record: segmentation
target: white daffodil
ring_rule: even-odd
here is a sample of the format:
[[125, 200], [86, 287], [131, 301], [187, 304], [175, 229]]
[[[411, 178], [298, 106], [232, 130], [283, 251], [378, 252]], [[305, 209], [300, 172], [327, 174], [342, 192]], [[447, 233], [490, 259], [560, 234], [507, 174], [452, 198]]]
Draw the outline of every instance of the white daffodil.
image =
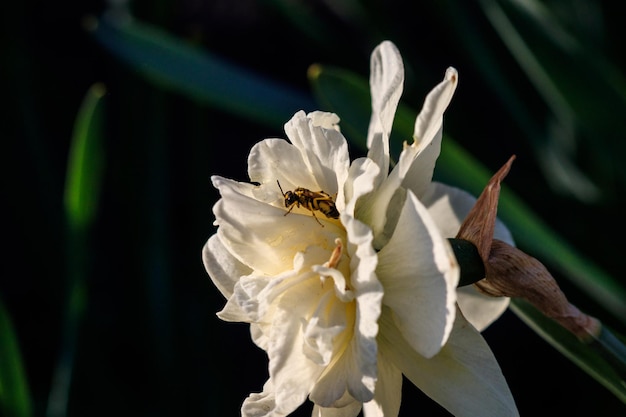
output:
[[[339, 117], [326, 112], [296, 113], [284, 128], [289, 141], [268, 138], [252, 147], [248, 160], [249, 185], [215, 176], [211, 179], [222, 195], [213, 210], [218, 228], [203, 249], [203, 261], [212, 280], [228, 301], [218, 316], [224, 320], [250, 323], [253, 341], [269, 355], [269, 378], [261, 393], [248, 396], [241, 409], [243, 416], [287, 416], [308, 398], [314, 403], [313, 416], [340, 417], [357, 416], [362, 409], [366, 417], [399, 415], [402, 374], [456, 416], [517, 416], [516, 407], [497, 362], [479, 332], [506, 309], [507, 299], [486, 302], [478, 293], [461, 294], [456, 290], [460, 270], [446, 238], [453, 237], [475, 200], [465, 192], [432, 182], [433, 169], [440, 150], [443, 114], [457, 85], [457, 71], [448, 68], [444, 80], [429, 93], [415, 124], [414, 143], [405, 146], [397, 165], [390, 172], [389, 137], [404, 78], [401, 56], [393, 44], [385, 41], [373, 51], [370, 80], [373, 112], [368, 134], [369, 155], [350, 162], [346, 140], [338, 129]], [[500, 228], [496, 237], [511, 241], [505, 229]]]

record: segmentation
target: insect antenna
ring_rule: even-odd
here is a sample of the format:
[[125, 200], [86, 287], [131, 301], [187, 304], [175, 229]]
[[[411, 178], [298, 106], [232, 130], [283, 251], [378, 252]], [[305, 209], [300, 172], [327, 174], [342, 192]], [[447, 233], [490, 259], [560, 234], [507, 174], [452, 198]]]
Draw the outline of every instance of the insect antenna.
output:
[[283, 195], [284, 198], [285, 196], [285, 194], [282, 188], [278, 179], [277, 178], [277, 183], [282, 195]]

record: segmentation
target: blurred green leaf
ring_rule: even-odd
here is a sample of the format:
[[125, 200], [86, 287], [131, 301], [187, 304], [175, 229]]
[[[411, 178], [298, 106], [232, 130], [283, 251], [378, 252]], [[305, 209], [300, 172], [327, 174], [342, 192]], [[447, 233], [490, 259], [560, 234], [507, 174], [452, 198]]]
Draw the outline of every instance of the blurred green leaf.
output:
[[93, 23], [90, 27], [95, 39], [117, 57], [158, 85], [162, 86], [243, 117], [274, 127], [281, 126], [298, 110], [312, 111], [315, 105], [309, 96], [277, 82], [270, 80], [231, 64], [205, 51], [152, 26], [140, 23], [133, 19], [119, 19], [108, 17]]
[[[618, 320], [626, 321], [626, 289], [617, 281], [579, 254], [544, 223], [509, 189], [503, 185], [499, 206], [499, 217], [504, 221], [515, 237], [517, 245], [560, 271], [575, 284], [587, 292], [596, 303], [615, 315]], [[314, 92], [325, 109], [338, 113], [342, 120], [341, 127], [348, 126], [347, 136], [357, 146], [364, 149], [366, 141], [366, 134], [370, 114], [369, 107], [362, 103], [354, 103], [369, 98], [368, 85], [366, 80], [343, 70], [316, 66], [310, 74]], [[441, 154], [437, 162], [435, 173], [436, 179], [466, 190], [476, 195], [480, 193], [492, 175], [486, 168], [449, 137], [444, 137]], [[417, 114], [400, 103], [394, 124], [391, 149], [398, 151], [401, 139], [412, 138], [414, 119]], [[541, 335], [552, 335], [545, 339], [551, 343], [560, 340], [561, 333], [552, 333], [552, 327], [544, 327], [544, 322], [534, 322], [534, 316], [526, 315], [527, 321], [532, 321], [536, 328], [544, 329]], [[580, 359], [577, 364], [585, 364], [585, 371], [594, 365]], [[614, 380], [606, 375], [611, 387], [615, 388]], [[591, 375], [595, 377], [604, 369], [596, 369]]]
[[8, 313], [0, 299], [0, 415], [6, 416], [27, 417], [32, 415], [32, 406], [30, 393], [17, 339]]
[[102, 84], [96, 83], [87, 92], [76, 116], [69, 154], [65, 187], [65, 205], [67, 225], [67, 255], [68, 277], [66, 284], [66, 300], [62, 344], [50, 391], [47, 413], [48, 417], [66, 417], [72, 379], [79, 328], [87, 302], [87, 293], [85, 279], [88, 273], [88, 233], [97, 213], [104, 166], [104, 153], [102, 140], [103, 126], [103, 98], [107, 90]]
[[535, 0], [529, 0], [524, 2], [508, 0], [481, 0], [484, 12], [512, 54], [556, 115], [563, 117], [573, 116], [579, 124], [605, 130], [607, 125], [624, 124], [623, 120], [613, 120], [613, 112], [602, 111], [603, 108], [626, 108], [626, 77], [601, 54], [601, 46], [587, 40], [578, 34], [577, 27], [567, 28], [559, 18], [550, 10], [549, 5]]
[[[582, 22], [572, 23], [568, 28], [550, 7], [558, 9], [558, 5], [531, 0], [522, 2], [509, 0], [480, 0], [484, 13], [509, 51], [552, 113], [543, 135], [545, 139], [539, 150], [538, 156], [544, 168], [550, 173], [547, 177], [553, 181], [557, 179], [584, 200], [593, 201], [598, 195], [599, 190], [610, 193], [610, 183], [616, 173], [623, 184], [626, 180], [626, 172], [621, 163], [621, 157], [626, 151], [626, 144], [620, 135], [626, 130], [626, 122], [623, 117], [615, 117], [626, 112], [626, 77], [602, 53], [603, 46], [588, 36], [587, 27]], [[594, 173], [603, 173], [593, 186], [576, 164], [576, 152], [583, 142], [587, 143], [584, 150], [596, 158]], [[546, 115], [539, 114], [534, 124], [545, 123]], [[587, 7], [592, 8], [592, 1]]]
[[618, 398], [626, 404], [626, 380], [623, 374], [617, 373], [617, 367], [607, 361], [605, 357], [591, 345], [580, 342], [576, 337], [552, 320], [546, 317], [527, 302], [519, 299], [513, 299], [511, 303], [511, 309], [531, 328], [551, 344], [561, 353], [575, 363], [582, 369], [613, 393]]
[[93, 220], [98, 203], [99, 191], [103, 165], [103, 152], [101, 136], [101, 114], [96, 109], [105, 93], [105, 87], [101, 84], [94, 84], [86, 95], [76, 118], [68, 161], [65, 191], [65, 206], [68, 222], [73, 227], [84, 228]]

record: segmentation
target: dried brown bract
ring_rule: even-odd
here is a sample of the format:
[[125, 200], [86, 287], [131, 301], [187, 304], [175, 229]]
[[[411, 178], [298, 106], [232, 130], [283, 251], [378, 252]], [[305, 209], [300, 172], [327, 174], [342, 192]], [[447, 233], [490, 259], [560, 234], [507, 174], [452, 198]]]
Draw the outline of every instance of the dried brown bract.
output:
[[552, 318], [582, 340], [588, 340], [599, 335], [601, 326], [598, 320], [583, 313], [569, 302], [552, 276], [541, 262], [507, 243], [493, 238], [497, 213], [497, 208], [501, 182], [507, 174], [515, 157], [513, 155], [507, 162], [490, 180], [460, 228], [457, 238], [468, 240], [476, 246], [484, 264], [486, 277], [474, 284], [483, 293], [496, 297], [515, 297], [527, 300], [546, 316]]

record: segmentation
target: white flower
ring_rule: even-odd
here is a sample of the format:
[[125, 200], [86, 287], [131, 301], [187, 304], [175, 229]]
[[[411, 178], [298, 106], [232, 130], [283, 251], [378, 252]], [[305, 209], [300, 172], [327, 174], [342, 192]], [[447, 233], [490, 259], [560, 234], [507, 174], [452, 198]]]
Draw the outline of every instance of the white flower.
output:
[[[269, 378], [261, 394], [251, 394], [242, 405], [243, 416], [286, 416], [309, 398], [314, 404], [313, 416], [355, 417], [362, 409], [366, 417], [399, 415], [402, 374], [456, 416], [517, 416], [516, 407], [495, 359], [479, 332], [507, 307], [507, 299], [490, 300], [475, 292], [457, 293], [459, 269], [446, 237], [453, 237], [475, 200], [463, 191], [432, 182], [433, 169], [440, 150], [443, 114], [457, 85], [457, 71], [448, 68], [444, 80], [429, 93], [415, 124], [414, 144], [405, 146], [397, 164], [390, 173], [389, 137], [404, 78], [401, 56], [393, 44], [385, 41], [372, 53], [371, 84], [373, 113], [368, 133], [369, 154], [350, 163], [346, 140], [338, 129], [339, 117], [326, 112], [296, 113], [284, 128], [290, 143], [281, 139], [267, 139], [253, 146], [248, 159], [248, 175], [254, 184], [242, 183], [215, 176], [211, 179], [222, 195], [214, 209], [218, 231], [206, 243], [202, 257], [211, 279], [228, 300], [219, 318], [250, 323], [253, 341], [269, 354]], [[303, 197], [301, 206], [284, 207], [290, 191]], [[327, 217], [329, 198], [340, 215]], [[498, 238], [511, 241], [505, 228], [499, 228]]]

